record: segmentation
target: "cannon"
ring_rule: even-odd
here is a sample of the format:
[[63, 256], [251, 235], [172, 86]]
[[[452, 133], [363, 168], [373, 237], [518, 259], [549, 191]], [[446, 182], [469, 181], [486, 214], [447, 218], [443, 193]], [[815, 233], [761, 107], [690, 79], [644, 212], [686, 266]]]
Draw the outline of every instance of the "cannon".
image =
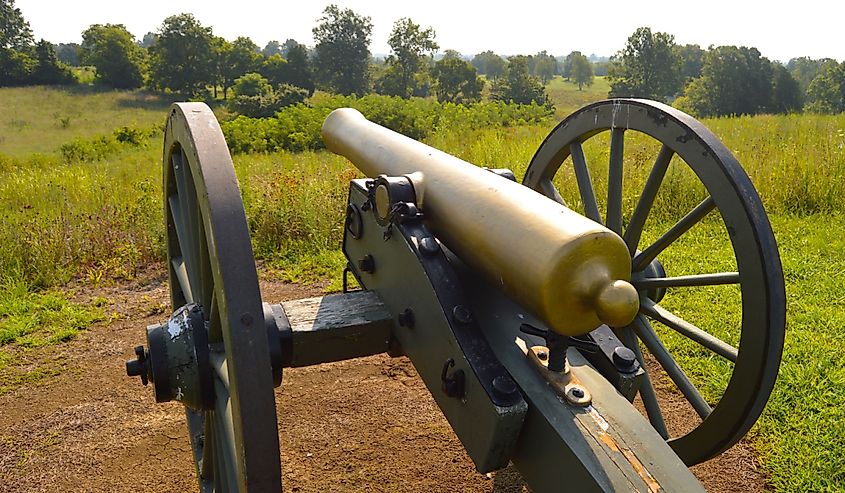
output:
[[[212, 112], [202, 103], [176, 103], [169, 112], [164, 141], [164, 210], [172, 314], [167, 321], [146, 328], [146, 346], [137, 346], [126, 372], [152, 385], [156, 402], [179, 401], [184, 407], [200, 492], [282, 490], [277, 420], [285, 415], [275, 407], [274, 389], [282, 384], [283, 370], [381, 353], [407, 355], [480, 473], [495, 471], [513, 463], [532, 491], [703, 491], [687, 467], [715, 457], [740, 440], [760, 416], [776, 380], [784, 341], [785, 299], [782, 269], [773, 233], [757, 193], [736, 159], [703, 124], [672, 107], [642, 99], [615, 99], [587, 105], [562, 121], [539, 146], [520, 185], [511, 171], [480, 168], [369, 121], [353, 109], [336, 109], [323, 124], [326, 148], [347, 158], [367, 177], [350, 181], [342, 247], [347, 260], [343, 293], [281, 304], [262, 302], [243, 204], [226, 142]], [[701, 272], [674, 276], [670, 260], [697, 255], [684, 236], [707, 217], [723, 227], [734, 270], [714, 272], [705, 260], [696, 264]], [[704, 199], [656, 234], [645, 232], [661, 186], [678, 171], [694, 177]], [[706, 399], [673, 355], [666, 335], [692, 341], [705, 357], [723, 360], [727, 371], [719, 397]], [[718, 288], [738, 293], [738, 320], [729, 320], [733, 340], [725, 341], [675, 312], [685, 302], [719, 303]], [[658, 150], [635, 202], [623, 200], [625, 135], [648, 140]], [[672, 435], [656, 388], [658, 380], [672, 382], [700, 419]], [[608, 140], [602, 196], [583, 146]], [[574, 175], [577, 193], [561, 194], [560, 174]]]

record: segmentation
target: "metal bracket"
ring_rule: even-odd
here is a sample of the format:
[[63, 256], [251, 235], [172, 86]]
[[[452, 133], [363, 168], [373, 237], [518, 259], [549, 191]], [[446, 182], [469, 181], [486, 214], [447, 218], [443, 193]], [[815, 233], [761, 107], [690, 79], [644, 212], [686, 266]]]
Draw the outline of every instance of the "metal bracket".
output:
[[570, 370], [569, 362], [566, 361], [564, 371], [558, 371], [549, 370], [549, 349], [544, 346], [534, 346], [527, 349], [526, 355], [538, 370], [545, 380], [550, 384], [557, 394], [563, 398], [571, 405], [581, 407], [585, 407], [591, 404], [592, 400], [592, 396], [590, 392]]

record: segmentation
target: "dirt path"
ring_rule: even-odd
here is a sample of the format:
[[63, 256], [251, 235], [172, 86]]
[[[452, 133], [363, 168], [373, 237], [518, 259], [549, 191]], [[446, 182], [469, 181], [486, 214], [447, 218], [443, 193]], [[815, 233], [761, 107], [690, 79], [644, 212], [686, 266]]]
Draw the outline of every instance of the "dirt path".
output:
[[[195, 491], [196, 485], [182, 407], [175, 403], [154, 405], [150, 389], [125, 376], [123, 365], [134, 345], [141, 342], [144, 326], [163, 320], [167, 291], [161, 281], [111, 289], [96, 294], [108, 298], [122, 319], [92, 328], [72, 341], [34, 354], [34, 360], [52, 360], [59, 351], [67, 368], [60, 375], [0, 396], [0, 492], [133, 492], [142, 491], [169, 492]], [[523, 492], [520, 475], [511, 468], [490, 476], [478, 474], [409, 361], [382, 355], [315, 367], [285, 371], [283, 387], [277, 391], [285, 491], [297, 492], [354, 491], [451, 492]], [[710, 491], [762, 491], [765, 483], [749, 448], [741, 444], [721, 457], [693, 469]], [[321, 294], [317, 288], [267, 282], [262, 285], [264, 298], [275, 302]], [[691, 412], [679, 404], [675, 422], [681, 424]]]

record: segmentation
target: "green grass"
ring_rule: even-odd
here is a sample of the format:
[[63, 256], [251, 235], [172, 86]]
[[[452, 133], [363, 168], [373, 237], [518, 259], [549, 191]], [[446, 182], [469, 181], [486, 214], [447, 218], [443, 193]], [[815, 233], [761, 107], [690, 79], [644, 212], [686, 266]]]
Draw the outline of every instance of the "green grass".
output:
[[103, 90], [90, 86], [79, 85], [60, 88], [42, 87], [0, 88], [0, 154], [21, 157], [33, 153], [49, 153], [76, 137], [88, 137], [99, 134], [111, 133], [116, 127], [125, 126], [148, 127], [152, 125], [163, 125], [167, 107], [171, 104], [171, 99], [138, 91]]
[[551, 100], [555, 106], [555, 117], [560, 120], [564, 118], [575, 110], [585, 105], [595, 101], [606, 99], [610, 89], [610, 87], [605, 77], [595, 77], [592, 86], [584, 86], [580, 91], [576, 83], [567, 81], [559, 76], [555, 76], [546, 86], [546, 90]]
[[106, 319], [100, 302], [88, 306], [71, 301], [68, 294], [57, 290], [49, 290], [33, 293], [28, 286], [21, 281], [7, 280], [0, 283], [0, 395], [25, 383], [34, 383], [59, 373], [66, 363], [60, 355], [30, 364], [20, 364], [28, 359], [32, 349], [49, 344], [59, 344], [73, 339], [81, 330], [85, 330], [94, 323]]
[[[779, 379], [767, 409], [750, 434], [773, 491], [845, 491], [845, 426], [845, 358], [843, 354], [845, 247], [845, 116], [794, 115], [715, 119], [704, 121], [741, 161], [757, 187], [769, 213], [780, 248], [787, 285], [788, 333]], [[131, 278], [138, 269], [161, 260], [164, 255], [161, 194], [160, 136], [144, 146], [117, 146], [99, 159], [71, 161], [54, 154], [31, 157], [35, 144], [22, 145], [22, 157], [0, 171], [0, 278], [9, 279], [0, 291], [0, 303], [26, 307], [23, 312], [0, 313], [0, 329], [17, 335], [0, 352], [0, 367], [32, 345], [53, 341], [64, 329], [26, 332], [28, 312], [47, 320], [43, 306], [61, 305], [52, 289], [74, 278], [88, 285]], [[344, 260], [339, 251], [348, 180], [358, 175], [344, 160], [327, 152], [243, 154], [234, 157], [257, 257], [284, 279], [302, 282], [331, 279], [330, 289], [337, 289]], [[550, 126], [525, 126], [475, 130], [442, 129], [426, 138], [428, 143], [482, 166], [512, 168], [520, 177]], [[730, 342], [737, 342], [740, 300], [738, 291], [731, 287], [686, 289], [666, 298], [666, 305], [696, 324]], [[721, 222], [708, 219], [660, 256], [671, 275], [733, 269], [733, 255]], [[675, 161], [660, 192], [644, 240], [653, 238], [703, 197], [693, 175]], [[731, 365], [705, 354], [693, 344], [657, 327], [704, 395], [713, 401], [724, 390]], [[626, 141], [624, 208], [631, 211], [658, 147], [632, 134]], [[608, 139], [600, 135], [584, 146], [602, 208], [607, 179]], [[558, 79], [550, 84], [561, 108], [605, 97], [599, 84], [582, 94]], [[576, 210], [580, 205], [571, 171], [563, 170], [556, 181], [563, 196]], [[65, 316], [69, 327], [79, 327], [85, 318]], [[72, 103], [84, 108], [86, 98], [102, 97], [94, 92]], [[100, 133], [109, 133], [126, 120], [118, 119]], [[55, 139], [53, 150], [77, 134], [63, 141]], [[163, 112], [150, 119], [153, 123], [163, 119]]]
[[13, 344], [22, 347], [35, 347], [53, 343], [65, 342], [71, 339], [82, 329], [104, 318], [101, 310], [97, 306], [87, 307], [70, 301], [65, 293], [58, 291], [31, 292], [25, 284], [18, 281], [7, 281], [1, 285], [0, 294], [0, 347]]

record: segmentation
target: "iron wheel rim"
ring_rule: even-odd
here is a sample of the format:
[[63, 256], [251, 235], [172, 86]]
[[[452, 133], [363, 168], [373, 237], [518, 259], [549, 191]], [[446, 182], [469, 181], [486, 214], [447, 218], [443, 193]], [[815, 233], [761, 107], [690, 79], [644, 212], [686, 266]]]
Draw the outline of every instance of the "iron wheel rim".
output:
[[275, 403], [268, 345], [257, 275], [246, 219], [232, 160], [218, 123], [209, 107], [202, 103], [177, 103], [171, 107], [166, 126], [163, 152], [164, 204], [168, 269], [172, 309], [194, 302], [202, 306], [209, 345], [209, 368], [199, 370], [212, 372], [214, 385], [213, 399], [207, 409], [185, 409], [199, 485], [202, 491], [280, 491], [281, 477]]

